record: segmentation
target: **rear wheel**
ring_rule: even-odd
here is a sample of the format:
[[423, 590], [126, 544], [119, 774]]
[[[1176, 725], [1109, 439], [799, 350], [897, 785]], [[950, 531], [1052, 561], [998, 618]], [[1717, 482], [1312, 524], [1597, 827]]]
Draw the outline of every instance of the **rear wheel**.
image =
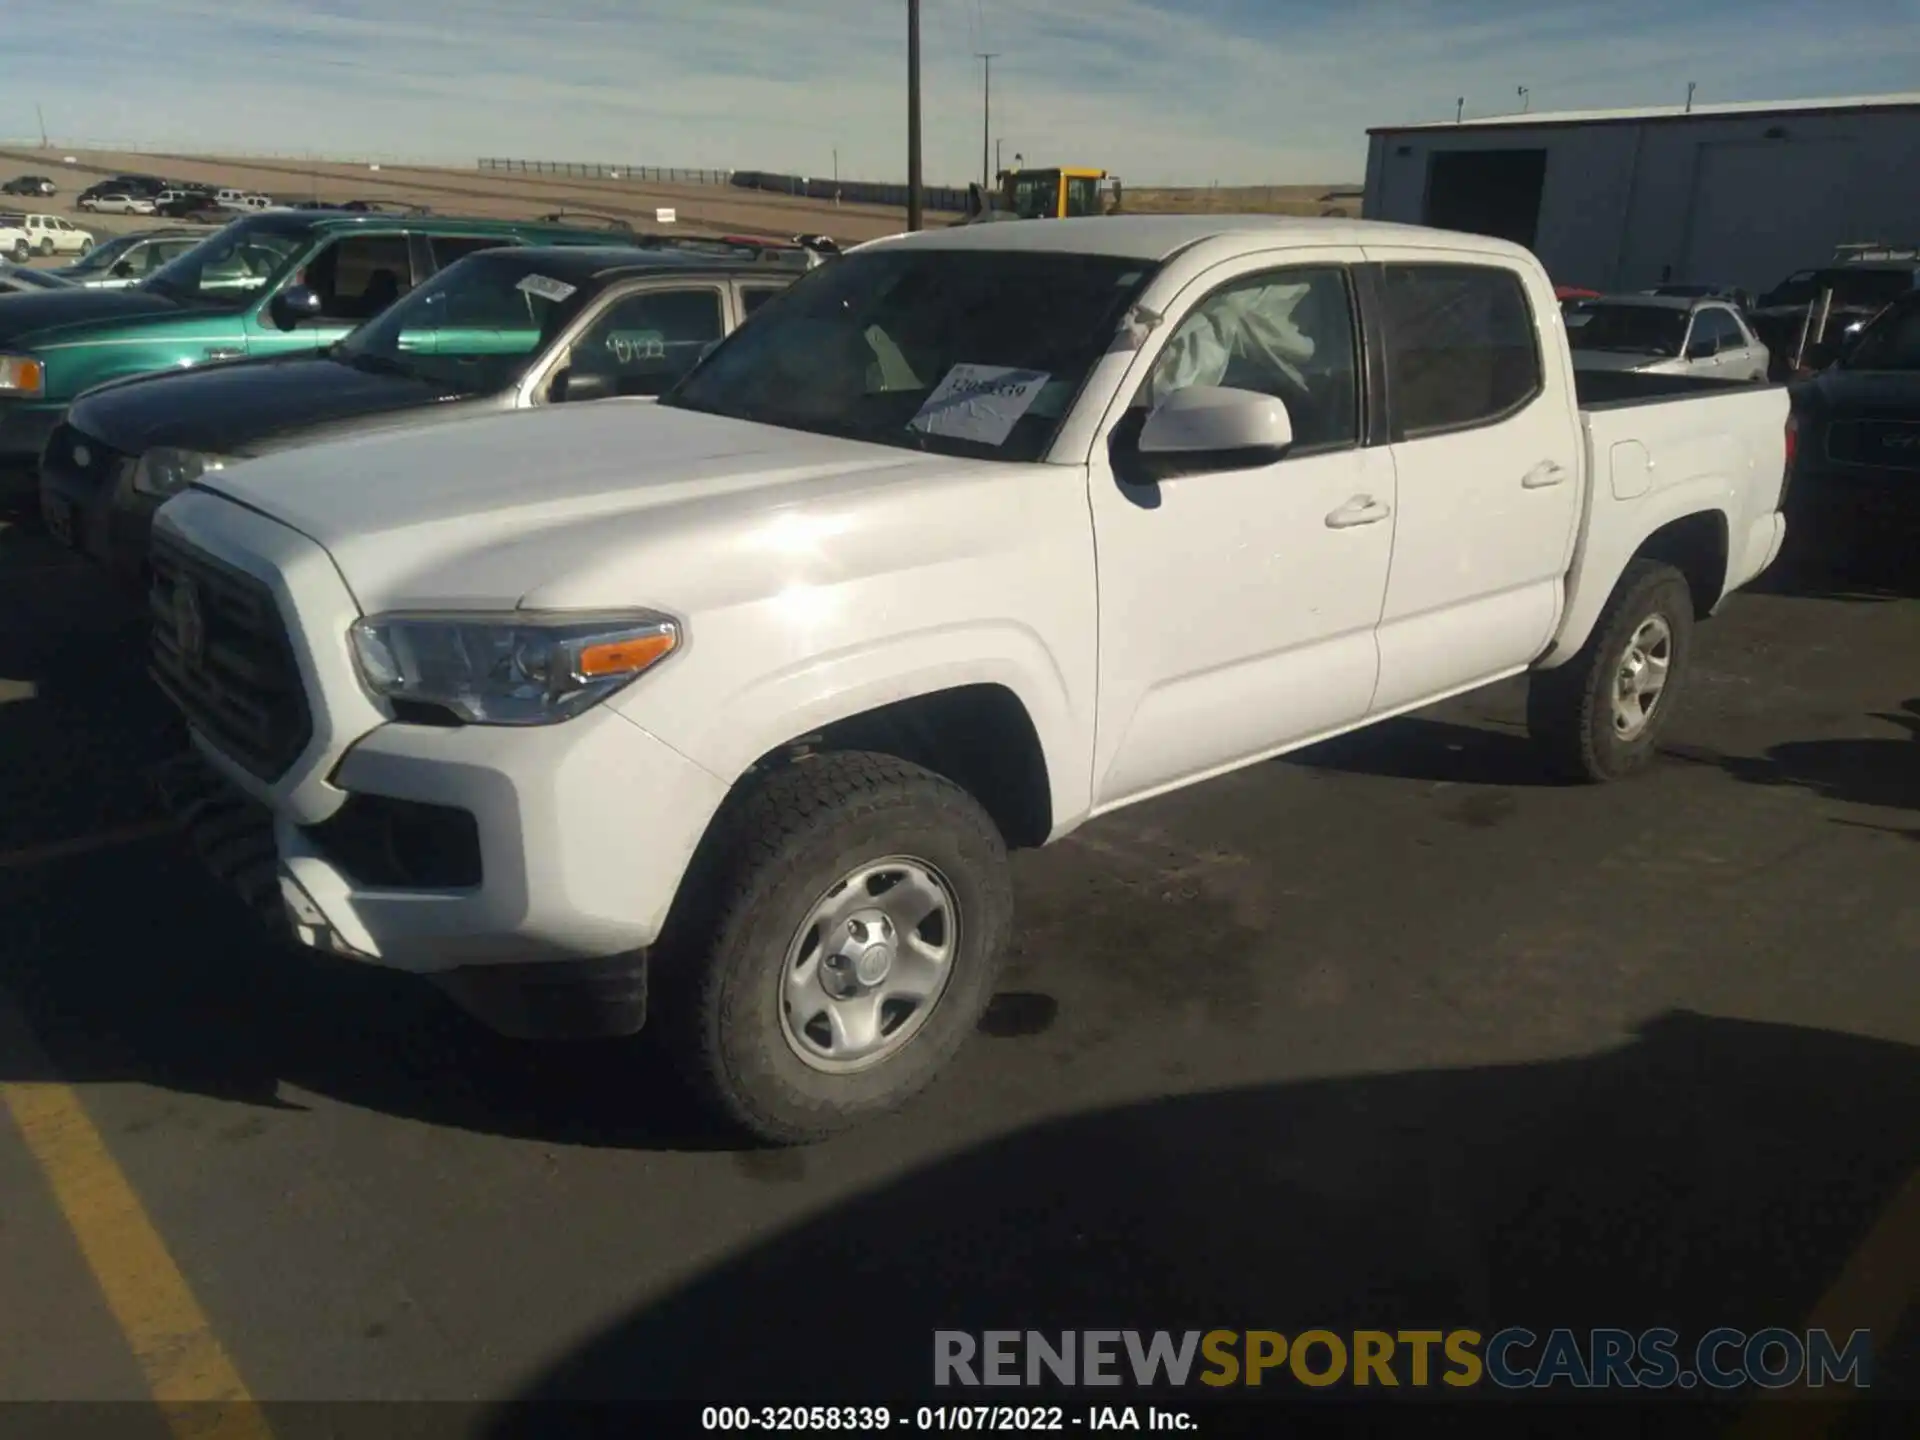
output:
[[23, 238], [16, 241], [13, 247], [12, 254], [14, 260], [24, 263], [31, 258], [31, 252], [28, 242]]
[[51, 255], [54, 250], [54, 243], [51, 237], [44, 237], [39, 241], [38, 252], [42, 257]]
[[683, 946], [669, 946], [657, 971], [663, 1013], [656, 1017], [696, 1086], [724, 1121], [765, 1143], [792, 1144], [819, 1139], [896, 1108], [928, 1085], [971, 1033], [991, 996], [1011, 924], [1012, 896], [1005, 847], [996, 826], [972, 797], [938, 775], [888, 755], [841, 752], [807, 760], [770, 774], [736, 802], [714, 853], [718, 857], [693, 899], [708, 917]]
[[1630, 562], [1584, 648], [1562, 667], [1537, 672], [1530, 678], [1527, 727], [1551, 769], [1564, 779], [1590, 783], [1618, 780], [1645, 768], [1653, 759], [1660, 736], [1668, 723], [1689, 662], [1694, 621], [1692, 592], [1684, 576], [1671, 565], [1647, 560]]

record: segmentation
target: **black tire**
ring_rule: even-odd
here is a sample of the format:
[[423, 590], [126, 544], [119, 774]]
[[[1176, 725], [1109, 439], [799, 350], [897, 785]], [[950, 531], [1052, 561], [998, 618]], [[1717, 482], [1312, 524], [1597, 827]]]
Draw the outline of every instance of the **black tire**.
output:
[[[994, 822], [971, 796], [943, 777], [892, 756], [848, 751], [809, 758], [769, 773], [730, 801], [687, 881], [689, 915], [676, 917], [654, 965], [656, 1012], [649, 1022], [673, 1050], [693, 1086], [723, 1123], [761, 1142], [786, 1146], [820, 1139], [897, 1108], [929, 1084], [965, 1041], [991, 998], [1011, 927], [1013, 900], [1005, 844]], [[950, 889], [958, 923], [949, 980], [916, 1033], [895, 1053], [854, 1074], [826, 1074], [803, 1061], [786, 1038], [779, 987], [789, 947], [815, 903], [837, 881], [862, 864], [903, 855], [934, 867]]]
[[54, 247], [52, 240], [48, 237], [43, 237], [39, 244], [38, 253], [43, 257], [49, 256], [53, 253]]
[[15, 261], [24, 263], [31, 258], [31, 250], [28, 243], [24, 238], [15, 243], [12, 254]]
[[[1578, 783], [1603, 783], [1626, 778], [1650, 765], [1689, 670], [1694, 618], [1693, 597], [1686, 578], [1672, 565], [1644, 559], [1629, 563], [1582, 650], [1562, 666], [1530, 676], [1527, 712], [1529, 733], [1548, 766], [1558, 778]], [[1649, 619], [1664, 619], [1669, 633], [1667, 682], [1640, 731], [1626, 739], [1615, 727], [1611, 690], [1624, 662], [1629, 644]]]

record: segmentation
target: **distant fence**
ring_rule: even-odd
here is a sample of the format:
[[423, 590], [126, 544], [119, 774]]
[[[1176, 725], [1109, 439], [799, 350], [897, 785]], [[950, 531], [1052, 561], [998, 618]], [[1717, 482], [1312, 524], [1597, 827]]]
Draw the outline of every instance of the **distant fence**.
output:
[[573, 177], [720, 185], [729, 184], [732, 172], [721, 170], [573, 162], [564, 162], [485, 157], [478, 159], [477, 168], [483, 171]]
[[[825, 201], [904, 208], [907, 203], [907, 186], [902, 183], [843, 180], [748, 170], [721, 170], [483, 157], [476, 162], [480, 171], [535, 175], [716, 185]], [[965, 187], [923, 187], [923, 202], [928, 211], [963, 212], [966, 204]]]

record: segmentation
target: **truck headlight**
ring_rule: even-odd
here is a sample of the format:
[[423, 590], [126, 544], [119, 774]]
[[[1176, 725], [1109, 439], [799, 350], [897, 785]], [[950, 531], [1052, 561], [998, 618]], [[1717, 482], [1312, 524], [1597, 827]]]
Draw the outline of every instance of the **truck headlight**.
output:
[[133, 487], [137, 492], [159, 498], [172, 496], [206, 473], [220, 471], [235, 462], [229, 457], [167, 447], [156, 447], [143, 453], [137, 461], [132, 480]]
[[36, 398], [44, 393], [45, 382], [44, 365], [38, 360], [27, 356], [0, 354], [0, 395], [19, 398]]
[[367, 617], [350, 627], [350, 644], [364, 684], [380, 698], [440, 707], [466, 723], [490, 725], [543, 725], [567, 720], [601, 702], [680, 649], [683, 634], [676, 620], [649, 610], [614, 613], [392, 614]]

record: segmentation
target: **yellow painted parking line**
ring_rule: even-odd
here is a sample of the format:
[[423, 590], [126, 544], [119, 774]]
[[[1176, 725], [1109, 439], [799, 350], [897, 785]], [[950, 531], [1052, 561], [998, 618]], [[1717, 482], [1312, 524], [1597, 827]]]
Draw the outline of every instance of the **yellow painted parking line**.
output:
[[0, 870], [29, 867], [57, 860], [127, 845], [168, 833], [177, 827], [171, 820], [152, 820], [131, 824], [73, 839], [0, 851]]
[[[1854, 1330], [1868, 1329], [1878, 1346], [1889, 1344], [1920, 1292], [1920, 1171], [1914, 1172], [1903, 1185], [1806, 1321], [1805, 1330], [1825, 1329], [1841, 1345]], [[1729, 1440], [1813, 1440], [1831, 1434], [1842, 1418], [1843, 1406], [1867, 1393], [1843, 1386], [1814, 1389], [1803, 1384], [1773, 1392], [1754, 1407], [1730, 1435]]]
[[[137, 1196], [72, 1087], [50, 1080], [0, 1083], [0, 1099], [42, 1172], [175, 1440], [271, 1440], [271, 1430]], [[0, 992], [0, 1052], [37, 1074], [51, 1075], [46, 1057], [15, 1006]]]

